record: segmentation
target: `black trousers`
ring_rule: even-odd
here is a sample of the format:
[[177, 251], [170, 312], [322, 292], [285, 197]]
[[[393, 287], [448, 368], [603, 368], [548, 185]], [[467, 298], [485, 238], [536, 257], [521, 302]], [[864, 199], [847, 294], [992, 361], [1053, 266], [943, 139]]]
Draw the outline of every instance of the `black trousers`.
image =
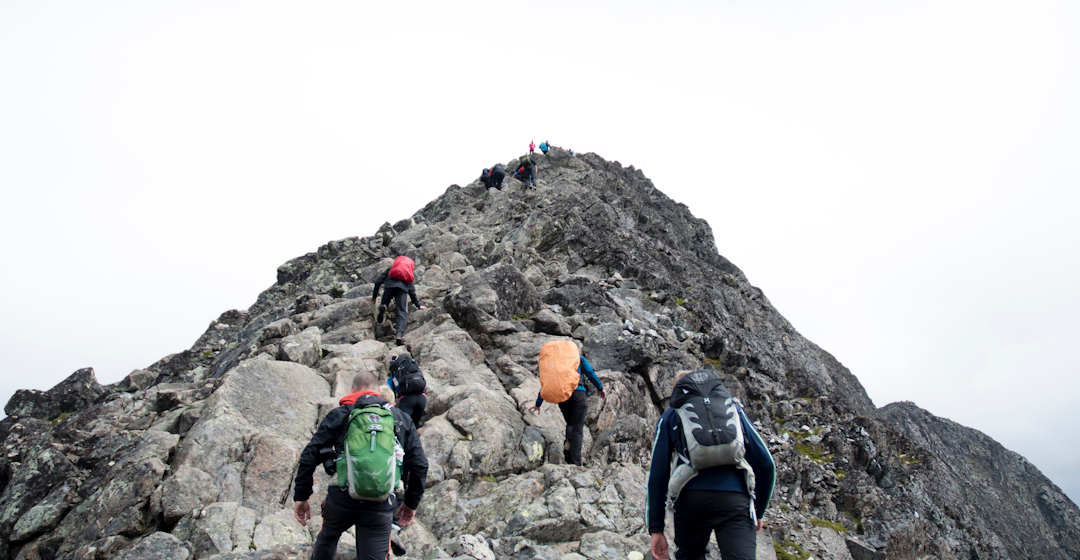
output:
[[380, 306], [388, 306], [389, 302], [393, 299], [396, 305], [395, 311], [396, 315], [396, 337], [401, 338], [406, 330], [408, 309], [408, 292], [400, 288], [385, 288]]
[[403, 395], [398, 398], [395, 406], [410, 416], [415, 426], [420, 428], [420, 422], [426, 410], [426, 396], [422, 393]]
[[315, 541], [312, 560], [334, 560], [340, 535], [355, 525], [357, 560], [387, 560], [390, 555], [390, 544], [393, 514], [393, 508], [382, 511], [372, 507], [372, 503], [351, 499], [345, 491], [337, 487], [331, 487], [322, 506], [323, 526]]
[[566, 458], [566, 462], [581, 466], [582, 464], [583, 430], [587, 413], [587, 396], [585, 390], [575, 390], [570, 398], [563, 402], [558, 404], [566, 423], [565, 437], [570, 447]]
[[756, 560], [756, 529], [750, 517], [749, 495], [739, 492], [690, 490], [682, 492], [675, 504], [674, 514], [675, 544], [677, 548], [675, 555], [676, 560], [699, 560], [705, 558], [710, 535], [715, 534], [722, 560]]

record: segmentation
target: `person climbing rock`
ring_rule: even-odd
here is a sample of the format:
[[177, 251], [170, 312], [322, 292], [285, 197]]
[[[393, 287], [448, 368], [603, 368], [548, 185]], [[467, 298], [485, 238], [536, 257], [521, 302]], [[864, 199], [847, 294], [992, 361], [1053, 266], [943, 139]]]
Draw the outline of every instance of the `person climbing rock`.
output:
[[387, 306], [392, 299], [396, 302], [396, 341], [397, 345], [403, 345], [402, 337], [406, 329], [409, 298], [420, 311], [428, 308], [419, 304], [413, 283], [414, 279], [414, 262], [410, 257], [400, 256], [395, 259], [391, 267], [378, 276], [375, 282], [372, 300], [376, 302], [381, 286], [386, 285], [381, 302], [378, 307], [377, 323], [383, 323]]
[[[352, 380], [352, 393], [340, 399], [339, 406], [328, 413], [301, 454], [294, 484], [294, 517], [303, 527], [311, 517], [311, 507], [308, 501], [313, 492], [313, 475], [318, 465], [323, 464], [331, 478], [326, 499], [321, 505], [323, 525], [315, 541], [312, 560], [329, 560], [335, 558], [339, 537], [351, 527], [355, 527], [357, 560], [385, 560], [389, 558], [393, 526], [406, 527], [411, 524], [424, 492], [428, 463], [422, 445], [411, 418], [401, 410], [390, 407], [389, 403], [378, 395], [378, 379], [372, 371], [361, 371]], [[380, 463], [385, 467], [387, 458], [393, 461], [397, 451], [393, 441], [400, 445], [403, 456], [400, 465], [405, 498], [399, 500], [392, 491], [376, 498], [371, 497], [345, 473], [359, 469], [367, 476], [354, 477], [366, 481], [378, 479], [395, 469], [367, 472], [363, 465]], [[357, 425], [376, 417], [381, 425], [393, 422], [391, 449], [385, 450], [381, 445], [359, 445], [352, 448], [361, 452], [345, 457], [345, 441], [364, 435]], [[385, 482], [392, 488], [398, 484], [389, 477]], [[366, 462], [362, 456], [370, 453], [372, 461]]]
[[521, 171], [521, 179], [525, 184], [526, 188], [530, 186], [535, 187], [536, 185], [536, 165], [532, 160], [531, 155], [527, 154], [520, 159]]
[[532, 154], [534, 153], [536, 146], [534, 142], [534, 141], [531, 140], [529, 146], [529, 153]]
[[425, 392], [426, 386], [426, 380], [416, 361], [407, 354], [402, 354], [391, 359], [387, 381], [387, 385], [393, 392], [397, 407], [409, 414], [417, 428], [422, 427], [422, 418], [425, 412], [427, 401]]
[[756, 556], [756, 535], [764, 525], [762, 518], [768, 506], [774, 486], [775, 464], [765, 444], [738, 403], [723, 386], [716, 372], [701, 370], [696, 372], [682, 371], [676, 374], [669, 406], [658, 422], [654, 438], [646, 502], [646, 519], [651, 539], [651, 551], [655, 560], [667, 560], [668, 545], [664, 530], [666, 505], [674, 510], [675, 558], [679, 560], [704, 559], [710, 535], [714, 534], [723, 559], [754, 560]]
[[539, 148], [543, 154], [546, 154], [549, 150], [549, 144], [545, 139], [539, 146]]
[[546, 343], [540, 350], [539, 367], [541, 389], [534, 405], [529, 409], [537, 415], [544, 401], [557, 403], [566, 423], [564, 450], [567, 454], [566, 463], [582, 466], [582, 448], [584, 437], [584, 426], [587, 414], [588, 397], [585, 383], [586, 379], [597, 388], [600, 397], [606, 400], [606, 394], [600, 381], [588, 360], [580, 354], [576, 344], [568, 340], [559, 340]]
[[[484, 182], [486, 189], [495, 188], [502, 191], [505, 174], [504, 167], [500, 164], [495, 164], [488, 173], [487, 180]], [[481, 177], [482, 181], [484, 180], [483, 174]]]

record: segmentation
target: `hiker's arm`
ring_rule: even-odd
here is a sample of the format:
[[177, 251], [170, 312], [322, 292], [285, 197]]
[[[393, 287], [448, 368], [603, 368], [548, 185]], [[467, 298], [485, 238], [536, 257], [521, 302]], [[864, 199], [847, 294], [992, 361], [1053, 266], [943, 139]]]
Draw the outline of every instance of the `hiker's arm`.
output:
[[372, 298], [374, 300], [376, 300], [382, 284], [386, 282], [390, 270], [389, 268], [377, 277], [374, 284], [374, 288]]
[[533, 408], [538, 412], [544, 401], [543, 400], [538, 391], [538, 395]]
[[425, 455], [421, 441], [410, 419], [406, 431], [404, 449], [405, 454], [404, 461], [404, 466], [410, 473], [408, 486], [405, 490], [404, 505], [413, 511], [417, 509], [425, 490], [426, 477], [429, 465]]
[[671, 447], [668, 435], [668, 426], [664, 415], [658, 422], [654, 438], [648, 485], [646, 505], [646, 525], [650, 533], [663, 533], [665, 522], [665, 511], [667, 490], [670, 474]]
[[762, 518], [770, 502], [775, 483], [775, 464], [765, 443], [740, 407], [739, 413], [743, 426], [743, 430], [746, 435], [746, 451], [745, 456], [755, 475], [755, 490], [753, 498], [755, 502], [755, 508], [758, 518]]
[[584, 356], [581, 356], [579, 369], [583, 372], [592, 384], [596, 387], [598, 391], [603, 392], [603, 387], [602, 383], [597, 376], [592, 366]]
[[336, 427], [340, 424], [340, 410], [336, 409], [330, 412], [323, 420], [309, 443], [303, 450], [300, 457], [294, 484], [294, 502], [306, 501], [312, 495], [313, 477], [315, 470], [321, 462], [320, 459], [319, 450], [328, 447], [333, 447], [336, 442]]
[[421, 307], [416, 294], [415, 286], [411, 282], [408, 285], [408, 293], [412, 302], [416, 308], [420, 309]]

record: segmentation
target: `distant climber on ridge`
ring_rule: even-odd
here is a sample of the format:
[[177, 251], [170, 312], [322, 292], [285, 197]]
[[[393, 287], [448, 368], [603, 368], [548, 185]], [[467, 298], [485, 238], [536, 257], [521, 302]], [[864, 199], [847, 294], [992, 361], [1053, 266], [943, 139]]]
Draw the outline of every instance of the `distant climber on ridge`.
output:
[[536, 146], [534, 142], [535, 141], [530, 141], [529, 148], [529, 153], [532, 154], [534, 153]]
[[767, 447], [743, 411], [740, 403], [727, 391], [716, 372], [701, 370], [693, 372], [683, 371], [676, 374], [669, 406], [657, 423], [653, 444], [646, 503], [646, 520], [651, 539], [651, 553], [656, 560], [667, 560], [668, 544], [664, 531], [666, 506], [674, 511], [675, 556], [677, 560], [704, 559], [710, 537], [714, 532], [722, 559], [751, 560], [756, 559], [756, 534], [763, 526], [762, 518], [772, 495], [775, 479], [775, 465]]
[[481, 180], [487, 189], [494, 188], [502, 190], [505, 173], [503, 166], [497, 163], [490, 170], [486, 168], [485, 169], [481, 176]]
[[520, 159], [521, 171], [521, 180], [524, 182], [526, 187], [530, 186], [535, 187], [536, 185], [536, 165], [532, 160], [531, 155], [527, 154]]
[[600, 381], [588, 360], [580, 353], [576, 344], [569, 340], [556, 340], [544, 344], [540, 351], [539, 362], [539, 373], [541, 388], [534, 406], [530, 407], [530, 411], [537, 414], [544, 401], [558, 404], [566, 423], [564, 449], [567, 454], [566, 463], [582, 466], [581, 456], [588, 400], [585, 382], [586, 378], [596, 387], [601, 398], [606, 400], [606, 394]]
[[549, 149], [549, 144], [545, 139], [539, 146], [539, 148], [543, 154], [547, 153]]
[[406, 329], [408, 310], [408, 298], [419, 310], [426, 310], [426, 306], [420, 305], [414, 288], [414, 262], [410, 257], [400, 256], [395, 259], [391, 267], [378, 276], [375, 282], [372, 300], [377, 300], [381, 285], [385, 284], [386, 288], [378, 308], [377, 323], [383, 323], [388, 303], [393, 299], [396, 304], [396, 342], [399, 346], [404, 344], [402, 338]]

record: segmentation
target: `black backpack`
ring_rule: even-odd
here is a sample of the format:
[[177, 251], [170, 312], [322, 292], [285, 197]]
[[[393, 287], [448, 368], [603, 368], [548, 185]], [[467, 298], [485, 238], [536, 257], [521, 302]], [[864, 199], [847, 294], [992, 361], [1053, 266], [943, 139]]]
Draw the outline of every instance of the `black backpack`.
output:
[[426, 388], [426, 381], [416, 361], [406, 354], [402, 354], [392, 359], [389, 367], [391, 376], [395, 377], [397, 381], [396, 388], [396, 392], [399, 396], [423, 393]]

